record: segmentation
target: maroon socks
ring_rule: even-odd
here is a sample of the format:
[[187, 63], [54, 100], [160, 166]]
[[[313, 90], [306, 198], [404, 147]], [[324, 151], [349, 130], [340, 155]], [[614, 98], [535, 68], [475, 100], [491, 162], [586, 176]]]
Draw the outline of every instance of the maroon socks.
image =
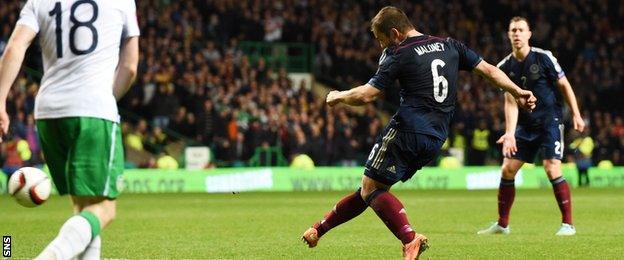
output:
[[341, 224], [346, 222], [359, 215], [367, 208], [366, 204], [360, 193], [360, 188], [356, 192], [343, 198], [342, 200], [337, 203], [333, 210], [327, 213], [324, 219], [314, 225], [318, 232], [318, 236], [321, 236], [331, 229]]
[[[312, 226], [318, 230], [318, 237], [323, 235], [331, 229], [354, 218], [359, 215], [369, 206], [374, 210], [379, 217], [395, 236], [405, 244], [411, 242], [414, 238], [415, 232], [410, 225], [404, 208], [401, 202], [393, 195], [387, 191], [379, 189], [375, 191], [365, 201], [361, 196], [359, 188], [358, 191], [345, 197], [337, 203], [333, 210], [326, 214], [325, 218]], [[515, 187], [514, 180], [509, 180], [501, 178], [498, 194], [498, 211], [499, 215], [498, 224], [502, 227], [507, 227], [509, 222], [509, 214], [515, 198]], [[563, 223], [572, 224], [570, 189], [568, 184], [562, 176], [551, 181], [554, 193], [560, 209]]]
[[[502, 227], [508, 227], [509, 215], [515, 196], [515, 191], [514, 180], [501, 179], [498, 195], [498, 209], [499, 215], [498, 224]], [[562, 216], [562, 223], [566, 223], [572, 225], [571, 202], [570, 189], [568, 184], [562, 176], [555, 179], [551, 180], [555, 197], [558, 203]]]
[[393, 195], [387, 191], [378, 189], [371, 194], [367, 200], [370, 206], [376, 213], [379, 217], [397, 238], [404, 244], [411, 242], [414, 238], [415, 234], [409, 223], [405, 210], [401, 202]]
[[498, 197], [498, 212], [499, 214], [498, 225], [502, 227], [506, 227], [508, 226], [510, 210], [514, 201], [515, 195], [515, 187], [514, 180], [509, 180], [501, 178], [501, 181], [499, 186]]
[[561, 176], [550, 181], [552, 185], [555, 197], [562, 215], [562, 223], [564, 223], [572, 225], [571, 200], [570, 189], [568, 184], [566, 180]]
[[369, 206], [371, 207], [396, 237], [406, 244], [410, 242], [414, 239], [415, 234], [410, 225], [404, 207], [398, 199], [390, 193], [384, 190], [377, 190], [372, 193], [366, 202], [361, 196], [359, 188], [358, 191], [345, 197], [337, 203], [333, 210], [326, 214], [325, 218], [312, 226], [318, 230], [318, 237], [323, 235], [331, 229], [354, 218], [359, 215]]

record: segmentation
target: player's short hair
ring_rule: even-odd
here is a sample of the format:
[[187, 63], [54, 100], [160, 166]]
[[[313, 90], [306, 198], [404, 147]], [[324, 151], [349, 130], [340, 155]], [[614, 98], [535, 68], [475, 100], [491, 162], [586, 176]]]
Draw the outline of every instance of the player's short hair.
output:
[[381, 33], [385, 35], [389, 35], [392, 28], [399, 30], [400, 32], [404, 33], [414, 28], [409, 19], [404, 12], [400, 9], [396, 7], [392, 6], [386, 6], [380, 10], [377, 14], [371, 21], [371, 30]]
[[522, 21], [526, 22], [527, 26], [528, 26], [529, 30], [531, 30], [531, 26], [527, 18], [520, 16], [516, 16], [512, 18], [511, 18], [509, 22], [509, 24], [516, 22]]

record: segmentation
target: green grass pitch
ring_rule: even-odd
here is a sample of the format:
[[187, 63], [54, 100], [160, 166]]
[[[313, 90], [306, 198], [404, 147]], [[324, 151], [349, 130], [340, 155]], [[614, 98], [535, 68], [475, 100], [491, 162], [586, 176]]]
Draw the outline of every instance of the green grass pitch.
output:
[[[400, 244], [370, 209], [357, 218], [332, 230], [322, 238], [317, 248], [309, 249], [299, 239], [302, 232], [334, 205], [346, 192], [310, 192], [304, 193], [180, 194], [125, 194], [118, 201], [118, 213], [116, 221], [103, 233], [103, 258], [154, 259], [250, 259], [401, 259]], [[431, 247], [421, 258], [472, 259], [590, 259], [621, 258], [624, 253], [624, 189], [573, 189], [573, 211], [578, 234], [573, 237], [554, 237], [560, 223], [560, 214], [551, 190], [538, 190], [518, 190], [511, 218], [511, 236], [476, 236], [476, 231], [489, 225], [496, 217], [496, 191], [403, 191], [395, 193], [404, 203], [413, 227], [429, 237]], [[12, 258], [32, 258], [54, 237], [60, 226], [71, 213], [69, 198], [55, 196], [43, 205], [34, 209], [23, 208], [5, 194], [0, 199], [0, 235], [12, 235]]]

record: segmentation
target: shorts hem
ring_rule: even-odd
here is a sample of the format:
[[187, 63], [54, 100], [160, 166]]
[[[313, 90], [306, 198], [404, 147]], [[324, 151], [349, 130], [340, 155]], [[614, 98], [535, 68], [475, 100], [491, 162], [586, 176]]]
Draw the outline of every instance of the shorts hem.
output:
[[68, 193], [60, 194], [59, 192], [59, 195], [69, 195], [79, 197], [101, 197], [105, 198], [109, 200], [116, 200], [118, 197], [118, 195], [114, 196], [109, 196], [111, 195], [106, 196], [102, 195], [84, 194], [72, 194]]
[[366, 167], [364, 173], [364, 175], [376, 181], [383, 183], [383, 184], [391, 186], [397, 183], [399, 181], [395, 181], [393, 182], [387, 179], [382, 178], [377, 175], [378, 170], [373, 170]]
[[548, 160], [555, 159], [561, 161], [562, 161], [562, 158], [555, 156], [551, 157], [545, 157], [540, 159], [544, 160]]

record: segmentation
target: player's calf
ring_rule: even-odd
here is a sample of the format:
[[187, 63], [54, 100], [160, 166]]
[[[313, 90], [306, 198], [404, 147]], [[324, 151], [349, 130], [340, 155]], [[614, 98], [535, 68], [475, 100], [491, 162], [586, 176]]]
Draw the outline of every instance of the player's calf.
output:
[[104, 228], [110, 224], [114, 220], [116, 216], [116, 201], [103, 197], [72, 196], [72, 200], [73, 202], [81, 212], [86, 211], [92, 212], [97, 217], [101, 224], [101, 227]]
[[38, 259], [72, 259], [74, 258], [85, 250], [95, 237], [98, 237], [100, 231], [100, 223], [97, 217], [92, 213], [88, 211], [84, 211], [70, 218], [64, 223], [55, 239], [35, 258]]

